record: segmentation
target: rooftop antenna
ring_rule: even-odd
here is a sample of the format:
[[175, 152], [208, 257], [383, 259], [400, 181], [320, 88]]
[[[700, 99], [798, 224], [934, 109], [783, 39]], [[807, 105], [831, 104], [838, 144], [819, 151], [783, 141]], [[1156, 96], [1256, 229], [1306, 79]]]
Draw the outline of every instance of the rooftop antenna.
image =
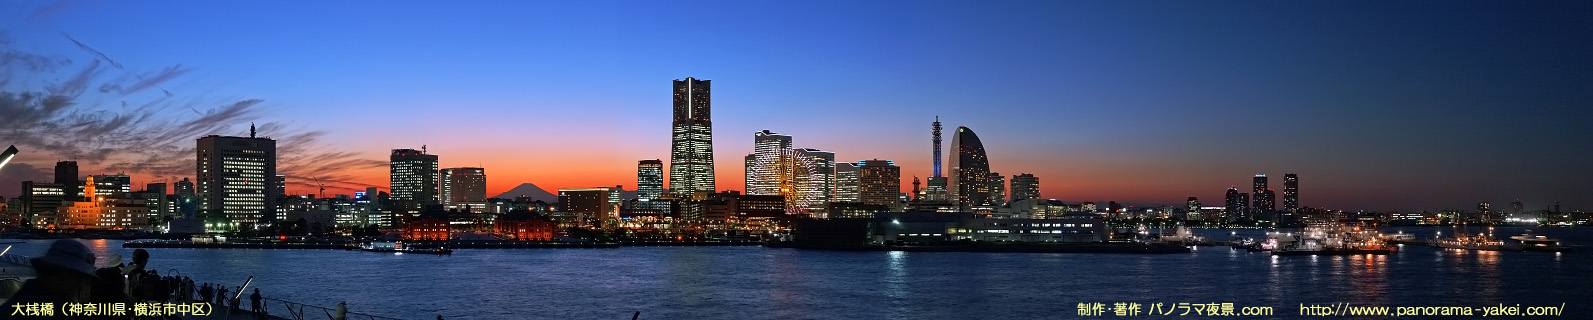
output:
[[254, 122], [251, 122], [250, 134], [250, 138], [255, 138], [256, 136], [256, 128]]
[[422, 151], [422, 152], [424, 155], [427, 151], [427, 146], [423, 144]]

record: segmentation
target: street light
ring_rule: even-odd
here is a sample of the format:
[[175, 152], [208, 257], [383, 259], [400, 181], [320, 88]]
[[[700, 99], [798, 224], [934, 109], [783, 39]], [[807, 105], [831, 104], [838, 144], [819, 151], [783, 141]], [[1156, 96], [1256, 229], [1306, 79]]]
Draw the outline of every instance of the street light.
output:
[[5, 164], [9, 162], [18, 152], [18, 150], [13, 144], [2, 153], [0, 153], [0, 168], [3, 168]]

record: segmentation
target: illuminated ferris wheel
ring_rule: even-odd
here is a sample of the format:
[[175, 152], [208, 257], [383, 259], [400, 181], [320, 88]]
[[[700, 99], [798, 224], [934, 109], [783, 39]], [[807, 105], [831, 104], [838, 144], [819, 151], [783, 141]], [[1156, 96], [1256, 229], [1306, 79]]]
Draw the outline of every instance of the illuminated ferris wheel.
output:
[[823, 179], [812, 156], [802, 149], [784, 148], [778, 152], [758, 154], [748, 173], [751, 177], [748, 180], [754, 183], [749, 189], [748, 194], [767, 195], [781, 195], [785, 200], [785, 214], [797, 214], [808, 213], [812, 209], [823, 205], [821, 196], [822, 190], [818, 184], [822, 183]]

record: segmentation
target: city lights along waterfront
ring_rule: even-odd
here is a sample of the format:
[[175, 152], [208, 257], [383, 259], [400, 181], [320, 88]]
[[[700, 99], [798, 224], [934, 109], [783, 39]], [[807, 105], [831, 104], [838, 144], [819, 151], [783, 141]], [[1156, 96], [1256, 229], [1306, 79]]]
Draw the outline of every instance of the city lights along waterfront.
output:
[[354, 3], [191, 2], [15, 3], [0, 11], [0, 145], [0, 295], [0, 318], [104, 311], [109, 306], [229, 301], [216, 317], [371, 319], [991, 319], [1224, 316], [1270, 319], [1331, 316], [1350, 318], [1524, 316], [1593, 318], [1593, 200], [1588, 192], [1593, 86], [1593, 2], [1156, 3], [1065, 1], [945, 1], [624, 3], [510, 1]]
[[[1586, 303], [1593, 300], [1586, 275], [1593, 271], [1593, 256], [1585, 253], [1473, 252], [1410, 246], [1387, 256], [1277, 257], [1221, 247], [1203, 247], [1190, 254], [1170, 255], [874, 252], [825, 251], [748, 247], [638, 247], [543, 250], [461, 249], [452, 256], [383, 254], [334, 250], [152, 249], [151, 267], [207, 281], [241, 282], [250, 275], [266, 297], [327, 306], [346, 300], [350, 311], [401, 318], [430, 319], [439, 314], [449, 319], [520, 319], [524, 318], [619, 319], [640, 311], [643, 319], [927, 319], [1075, 318], [1079, 302], [1163, 304], [1232, 303], [1238, 307], [1273, 307], [1275, 316], [1253, 318], [1298, 318], [1300, 305], [1343, 303], [1365, 306], [1554, 306], [1566, 303], [1566, 318], [1590, 312]], [[1593, 243], [1593, 237], [1568, 227], [1533, 230], [1571, 242]], [[87, 240], [99, 257], [112, 252], [128, 257], [132, 249], [119, 248], [120, 240]], [[1263, 236], [1260, 229], [1198, 229], [1197, 234], [1220, 238], [1234, 232], [1243, 237]], [[1428, 234], [1461, 230], [1449, 227], [1384, 228], [1386, 232]], [[42, 253], [46, 240], [29, 240], [11, 253], [36, 256]], [[1499, 233], [1520, 233], [1522, 228], [1500, 228]]]

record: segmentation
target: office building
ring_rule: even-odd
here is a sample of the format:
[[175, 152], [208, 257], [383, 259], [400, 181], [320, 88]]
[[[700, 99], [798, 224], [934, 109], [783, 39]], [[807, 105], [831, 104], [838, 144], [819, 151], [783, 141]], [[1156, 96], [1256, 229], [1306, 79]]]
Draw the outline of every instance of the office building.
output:
[[390, 199], [407, 203], [406, 207], [416, 211], [424, 205], [439, 203], [438, 189], [438, 155], [427, 154], [424, 150], [404, 149], [393, 149], [390, 156]]
[[670, 175], [668, 183], [670, 192], [680, 194], [693, 194], [699, 192], [712, 192], [716, 191], [712, 144], [712, 133], [710, 87], [710, 80], [699, 80], [689, 77], [684, 80], [674, 80], [673, 85], [673, 113]]
[[460, 203], [482, 203], [486, 201], [486, 179], [483, 168], [467, 167], [440, 169], [439, 192], [442, 202], [445, 206]]
[[860, 202], [860, 185], [861, 173], [860, 168], [857, 163], [847, 162], [836, 163], [835, 175], [836, 177], [836, 191], [835, 202]]
[[989, 180], [991, 192], [991, 201], [993, 205], [1002, 206], [1006, 204], [1007, 202], [1005, 177], [995, 172], [991, 172], [989, 176]]
[[642, 160], [638, 162], [637, 195], [637, 207], [641, 209], [656, 210], [668, 210], [669, 206], [667, 202], [659, 201], [664, 193], [663, 165], [662, 160], [655, 159], [651, 160]]
[[786, 159], [780, 158], [792, 148], [792, 136], [777, 134], [767, 130], [754, 132], [754, 152], [746, 156], [745, 193], [751, 195], [773, 195], [780, 194], [781, 186], [781, 165], [795, 159]]
[[66, 194], [66, 188], [60, 184], [29, 181], [22, 181], [21, 186], [21, 212], [25, 223], [39, 229], [46, 229], [53, 228], [56, 223], [55, 218], [57, 209], [63, 205], [63, 201], [70, 201]]
[[236, 137], [212, 135], [197, 139], [196, 191], [198, 200], [197, 213], [205, 225], [206, 230], [212, 232], [233, 231], [251, 228], [262, 218], [275, 217], [275, 203], [276, 197], [268, 186], [268, 179], [276, 176], [276, 141], [268, 138], [257, 138], [252, 124], [250, 137]]
[[562, 188], [558, 190], [560, 210], [564, 213], [574, 215], [576, 219], [576, 226], [595, 227], [606, 227], [610, 219], [619, 219], [619, 207], [622, 202], [622, 190], [617, 186], [612, 188], [605, 187], [587, 188]]

